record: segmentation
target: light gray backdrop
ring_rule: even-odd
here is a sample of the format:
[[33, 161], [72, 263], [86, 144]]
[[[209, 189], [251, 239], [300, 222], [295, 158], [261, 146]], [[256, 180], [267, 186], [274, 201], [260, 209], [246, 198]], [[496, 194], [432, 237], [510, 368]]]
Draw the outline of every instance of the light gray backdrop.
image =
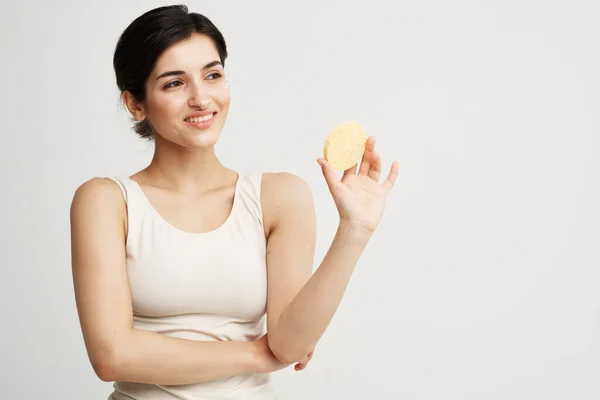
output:
[[[394, 159], [401, 161], [399, 178], [389, 198], [386, 215], [356, 270], [340, 308], [307, 370], [298, 373], [289, 368], [273, 376], [283, 399], [321, 399], [510, 400], [600, 399], [600, 192], [599, 188], [600, 78], [598, 3], [593, 1], [322, 1], [272, 1], [187, 2], [191, 10], [206, 14], [223, 30], [231, 53], [227, 66], [232, 94], [231, 113], [217, 150], [225, 165], [241, 171], [289, 171], [300, 175], [312, 185], [318, 214], [318, 245], [315, 263], [320, 262], [333, 235], [338, 217], [317, 164], [327, 132], [341, 120], [360, 121], [378, 140], [386, 171]], [[90, 177], [132, 173], [147, 165], [153, 150], [131, 132], [127, 114], [120, 108], [111, 62], [118, 35], [136, 16], [163, 3], [156, 1], [41, 1], [3, 2], [0, 18], [2, 27], [1, 98], [2, 225], [1, 334], [2, 399], [105, 399], [111, 388], [95, 376], [87, 360], [75, 308], [70, 269], [69, 206], [75, 188]]]

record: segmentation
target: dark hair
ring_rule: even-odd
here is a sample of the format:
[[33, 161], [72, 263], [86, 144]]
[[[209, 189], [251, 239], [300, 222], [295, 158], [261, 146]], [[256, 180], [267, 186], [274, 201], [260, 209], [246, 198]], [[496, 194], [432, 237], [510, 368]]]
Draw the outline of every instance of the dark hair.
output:
[[[145, 13], [137, 18], [124, 30], [119, 39], [114, 52], [113, 65], [116, 76], [116, 82], [120, 92], [127, 91], [131, 92], [135, 99], [143, 103], [146, 98], [146, 82], [156, 63], [161, 54], [171, 46], [189, 38], [195, 33], [204, 34], [212, 40], [219, 54], [220, 60], [224, 66], [227, 55], [227, 46], [222, 34], [212, 22], [205, 16], [197, 13], [188, 13], [188, 8], [184, 5], [173, 5], [156, 8]], [[153, 133], [151, 124], [145, 119], [134, 124], [134, 130], [140, 137], [152, 139]]]

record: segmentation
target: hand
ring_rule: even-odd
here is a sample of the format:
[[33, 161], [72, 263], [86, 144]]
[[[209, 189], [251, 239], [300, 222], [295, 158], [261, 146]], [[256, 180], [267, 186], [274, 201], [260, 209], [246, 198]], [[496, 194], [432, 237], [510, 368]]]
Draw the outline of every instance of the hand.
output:
[[398, 162], [393, 163], [388, 177], [380, 185], [379, 180], [381, 169], [381, 160], [379, 155], [375, 150], [375, 137], [368, 137], [365, 150], [357, 173], [358, 164], [345, 171], [341, 179], [337, 177], [336, 172], [328, 162], [322, 157], [317, 160], [322, 169], [326, 181], [340, 215], [340, 220], [345, 221], [365, 229], [369, 232], [373, 232], [381, 219], [384, 209], [386, 195], [392, 187], [398, 174]]

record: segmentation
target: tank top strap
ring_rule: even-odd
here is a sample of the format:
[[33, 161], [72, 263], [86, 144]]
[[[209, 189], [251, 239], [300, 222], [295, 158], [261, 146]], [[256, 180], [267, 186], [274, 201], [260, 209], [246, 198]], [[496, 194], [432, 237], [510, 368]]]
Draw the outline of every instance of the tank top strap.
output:
[[238, 193], [240, 206], [248, 212], [252, 214], [255, 219], [263, 226], [263, 216], [261, 202], [261, 196], [262, 172], [252, 172], [245, 174], [240, 173], [239, 178]]
[[106, 178], [116, 183], [122, 191], [126, 206], [127, 218], [127, 244], [128, 250], [137, 242], [137, 238], [139, 235], [139, 231], [145, 211], [145, 204], [144, 199], [140, 197], [140, 189], [136, 182], [126, 176], [107, 176]]
[[128, 192], [125, 181], [123, 178], [114, 176], [107, 176], [106, 179], [108, 179], [112, 181], [117, 184], [120, 188], [121, 190], [126, 204], [128, 204]]
[[105, 178], [112, 180], [117, 184], [118, 184], [123, 194], [125, 200], [128, 205], [134, 201], [139, 195], [138, 191], [140, 190], [136, 182], [130, 178], [125, 176], [109, 176]]

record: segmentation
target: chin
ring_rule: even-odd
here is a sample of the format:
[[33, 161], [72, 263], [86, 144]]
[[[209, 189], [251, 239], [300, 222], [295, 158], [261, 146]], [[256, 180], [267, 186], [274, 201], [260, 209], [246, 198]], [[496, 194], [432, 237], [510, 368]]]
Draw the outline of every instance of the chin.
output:
[[195, 132], [190, 135], [189, 133], [183, 137], [183, 140], [186, 146], [186, 147], [197, 148], [208, 148], [213, 146], [217, 143], [220, 136], [220, 132], [215, 129], [211, 129], [211, 130]]

